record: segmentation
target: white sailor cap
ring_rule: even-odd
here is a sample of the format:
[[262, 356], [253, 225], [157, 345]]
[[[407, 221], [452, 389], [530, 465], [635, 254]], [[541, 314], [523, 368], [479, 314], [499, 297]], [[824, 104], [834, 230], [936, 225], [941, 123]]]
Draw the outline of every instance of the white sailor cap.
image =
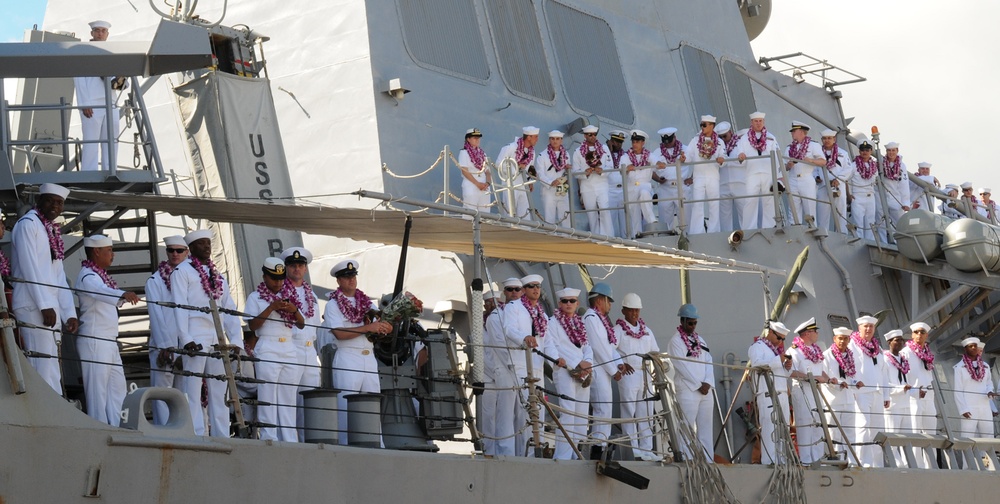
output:
[[791, 127], [789, 131], [791, 132], [796, 130], [800, 130], [809, 131], [811, 127], [807, 124], [799, 121], [792, 121]]
[[465, 138], [474, 137], [482, 137], [482, 135], [481, 131], [477, 128], [471, 128], [466, 131]]
[[548, 137], [551, 138], [562, 138], [564, 137], [564, 133], [560, 131], [556, 130], [553, 130], [548, 133]]
[[973, 186], [974, 185], [970, 182], [968, 181], [964, 182], [963, 182], [960, 187], [963, 189], [971, 189]]
[[758, 111], [754, 111], [756, 112], [750, 114], [749, 117], [751, 120], [756, 119], [765, 119], [766, 114], [762, 112]]
[[983, 187], [979, 189], [979, 194], [992, 194], [991, 191], [991, 189], [987, 187]]
[[495, 300], [499, 295], [497, 291], [493, 289], [488, 288], [488, 286], [484, 286], [484, 290], [482, 296], [484, 301], [489, 300]]
[[531, 136], [532, 135], [538, 135], [540, 131], [538, 127], [530, 126], [526, 126], [522, 128], [522, 134], [525, 135]]
[[726, 121], [722, 121], [716, 126], [715, 131], [717, 134], [721, 135], [731, 131], [732, 127], [730, 123]]
[[931, 328], [927, 323], [921, 322], [912, 323], [909, 327], [911, 331], [915, 331], [919, 329], [922, 329], [927, 332], [930, 332]]
[[567, 287], [556, 292], [556, 296], [559, 298], [578, 298], [581, 291], [580, 289], [572, 288]]
[[782, 336], [786, 336], [790, 331], [782, 322], [778, 321], [769, 321], [768, 324], [769, 329], [777, 333]]
[[928, 168], [928, 169], [932, 167], [932, 164], [928, 162], [920, 162], [917, 164], [918, 168]]
[[543, 276], [536, 274], [530, 274], [520, 279], [522, 286], [531, 284], [535, 283], [539, 284], [543, 283]]
[[709, 115], [702, 115], [700, 118], [700, 122], [705, 123], [711, 123], [715, 124], [717, 122], [717, 118], [715, 116]]
[[814, 316], [806, 321], [797, 326], [795, 330], [796, 333], [800, 333], [811, 330], [818, 330], [818, 326]]
[[850, 329], [845, 327], [836, 327], [838, 328], [834, 328], [832, 332], [833, 332], [835, 336], [849, 336], [854, 332]]
[[668, 127], [658, 130], [657, 133], [661, 136], [666, 136], [673, 135], [677, 133], [678, 129], [674, 127]]
[[642, 309], [642, 305], [640, 296], [635, 293], [628, 293], [623, 297], [622, 304], [623, 308], [636, 309]]
[[523, 285], [521, 279], [517, 278], [509, 278], [504, 280], [502, 284], [505, 287], [522, 287]]
[[592, 125], [588, 125], [581, 130], [582, 133], [596, 133], [599, 131], [599, 127], [591, 124]]
[[868, 315], [857, 318], [856, 321], [857, 325], [860, 326], [864, 324], [870, 324], [874, 325], [878, 323], [878, 319], [873, 316]]
[[286, 274], [285, 271], [285, 264], [283, 260], [277, 257], [266, 257], [262, 265], [262, 272], [271, 276], [280, 278], [284, 278]]
[[187, 244], [185, 241], [183, 236], [177, 235], [168, 236], [163, 239], [164, 245], [168, 247], [180, 247], [187, 248]]
[[70, 191], [69, 189], [57, 184], [49, 183], [45, 183], [40, 185], [39, 190], [39, 194], [48, 194], [57, 196], [65, 200], [68, 195], [69, 195]]
[[291, 247], [286, 249], [281, 253], [280, 257], [286, 264], [295, 263], [299, 263], [310, 264], [313, 258], [312, 253], [303, 247]]
[[900, 145], [896, 142], [890, 142], [885, 144], [885, 148], [888, 150], [889, 149], [898, 149]]
[[962, 340], [961, 345], [963, 348], [970, 345], [975, 344], [981, 349], [985, 348], [985, 343], [981, 341], [978, 337], [969, 337]]
[[837, 135], [837, 131], [830, 129], [825, 129], [825, 130], [821, 132], [821, 137], [836, 137]]
[[950, 192], [951, 190], [959, 191], [960, 187], [954, 184], [946, 184], [945, 189]]
[[648, 138], [648, 135], [644, 130], [634, 129], [630, 131], [631, 140], [635, 141], [639, 140], [644, 141]]
[[348, 259], [338, 263], [331, 268], [330, 275], [338, 278], [345, 277], [355, 277], [358, 273], [359, 262], [353, 259]]
[[84, 237], [84, 246], [88, 248], [93, 248], [110, 247], [114, 244], [111, 238], [105, 235], [99, 234]]
[[892, 340], [896, 338], [904, 338], [902, 330], [895, 329], [888, 332], [883, 335], [887, 343]]
[[185, 242], [189, 245], [195, 241], [202, 239], [207, 239], [211, 240], [213, 237], [213, 232], [209, 229], [202, 229], [200, 230], [196, 230], [189, 233], [184, 237]]
[[99, 28], [110, 29], [111, 25], [108, 21], [100, 20], [96, 20], [88, 23], [91, 29], [95, 29]]

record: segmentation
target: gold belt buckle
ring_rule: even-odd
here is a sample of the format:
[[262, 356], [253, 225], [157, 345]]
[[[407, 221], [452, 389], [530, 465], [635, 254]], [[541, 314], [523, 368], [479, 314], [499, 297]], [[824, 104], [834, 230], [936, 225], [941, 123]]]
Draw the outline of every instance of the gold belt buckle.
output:
[[287, 341], [287, 339], [283, 337], [279, 337], [278, 340], [279, 342], [283, 343]]
[[306, 342], [305, 346], [307, 347], [311, 347], [313, 343], [311, 342], [313, 341], [306, 341]]
[[370, 353], [370, 351], [366, 349], [364, 350], [362, 350], [361, 353], [363, 355], [369, 355]]

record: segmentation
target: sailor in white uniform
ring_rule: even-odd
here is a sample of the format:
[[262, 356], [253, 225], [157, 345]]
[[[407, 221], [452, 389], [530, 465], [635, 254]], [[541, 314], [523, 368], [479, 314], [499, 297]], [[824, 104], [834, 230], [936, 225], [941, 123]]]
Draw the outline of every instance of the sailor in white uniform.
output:
[[[858, 330], [851, 334], [851, 347], [856, 357], [857, 368], [855, 398], [857, 405], [857, 439], [859, 443], [873, 443], [876, 434], [884, 429], [884, 403], [885, 399], [883, 382], [885, 359], [875, 331], [878, 320], [874, 317], [865, 315], [856, 319]], [[858, 449], [862, 464], [866, 467], [883, 467], [883, 459], [880, 448], [871, 444], [865, 444]]]
[[[854, 465], [858, 462], [849, 454], [852, 450], [848, 447], [856, 442], [856, 412], [857, 368], [859, 357], [850, 346], [852, 330], [845, 327], [838, 327], [833, 329], [834, 336], [833, 343], [823, 354], [824, 371], [830, 378], [825, 391], [831, 410], [827, 415], [830, 431], [838, 454], [844, 453], [843, 459]], [[857, 447], [853, 447], [854, 453], [858, 454]]]
[[496, 359], [496, 346], [503, 345], [502, 332], [490, 332], [488, 321], [493, 313], [497, 311], [502, 304], [498, 299], [500, 294], [489, 285], [485, 285], [482, 294], [484, 302], [483, 340], [485, 345], [483, 351], [483, 367], [484, 373], [483, 390], [478, 399], [481, 405], [479, 414], [482, 420], [481, 424], [483, 440], [483, 453], [487, 456], [495, 456], [497, 452], [497, 419], [498, 391], [496, 387], [495, 373]]
[[[556, 293], [559, 303], [558, 311], [549, 319], [547, 337], [551, 343], [547, 346], [549, 355], [559, 361], [553, 372], [553, 380], [559, 395], [570, 399], [559, 402], [563, 411], [559, 416], [560, 422], [575, 445], [579, 445], [587, 436], [589, 392], [583, 385], [583, 381], [590, 374], [594, 359], [592, 350], [583, 321], [577, 313], [579, 289], [565, 288]], [[556, 436], [554, 459], [561, 460], [577, 459], [576, 454], [564, 435]], [[570, 374], [570, 370], [579, 370], [579, 375], [575, 377]]]
[[811, 225], [815, 226], [817, 189], [815, 180], [814, 169], [825, 165], [826, 161], [821, 145], [811, 139], [808, 135], [810, 128], [807, 124], [797, 121], [793, 121], [790, 131], [793, 139], [784, 152], [789, 179], [790, 203], [797, 213], [798, 224], [805, 224], [813, 221]]
[[[321, 322], [318, 300], [310, 283], [305, 280], [313, 257], [310, 251], [302, 247], [292, 247], [283, 251], [280, 257], [284, 261], [286, 278], [283, 288], [283, 298], [291, 302], [304, 319], [304, 327], [292, 326], [292, 336], [297, 352], [301, 369], [301, 376], [297, 392], [314, 389], [320, 386], [321, 381], [320, 372], [319, 347], [316, 343]], [[304, 440], [304, 411], [303, 396], [296, 392], [296, 422], [300, 442]]]
[[774, 137], [767, 130], [765, 124], [765, 113], [759, 111], [750, 114], [751, 127], [747, 134], [740, 137], [734, 152], [745, 167], [746, 187], [746, 195], [761, 195], [743, 199], [742, 218], [742, 230], [749, 230], [761, 228], [766, 229], [775, 227], [775, 215], [774, 200], [771, 194], [771, 188], [774, 183], [770, 158], [754, 159], [746, 159], [752, 157], [769, 156], [771, 152], [778, 151], [780, 147]]
[[[538, 139], [539, 128], [532, 126], [522, 127], [522, 136], [501, 149], [495, 163], [499, 170], [503, 170], [502, 164], [504, 160], [509, 159], [513, 160], [512, 169], [517, 170], [506, 175], [506, 178], [512, 178], [511, 184], [519, 187], [513, 188], [514, 200], [514, 208], [507, 210], [512, 216], [527, 220], [532, 220], [529, 205], [529, 192], [533, 190], [533, 184], [528, 183], [530, 169], [534, 169], [536, 153], [534, 149]], [[505, 174], [501, 172], [502, 178]]]
[[[817, 191], [817, 227], [823, 229], [835, 229], [842, 233], [847, 233], [847, 182], [854, 170], [848, 151], [839, 147], [837, 143], [837, 132], [827, 128], [821, 134], [822, 150], [827, 163], [823, 166], [815, 168], [815, 173], [818, 186]], [[832, 198], [833, 204], [832, 213], [830, 202]], [[835, 217], [838, 226], [833, 226]], [[827, 172], [824, 177], [823, 170]]]
[[874, 241], [874, 235], [872, 228], [876, 223], [876, 186], [878, 179], [878, 164], [876, 158], [872, 155], [873, 147], [868, 141], [863, 141], [857, 145], [860, 153], [853, 161], [855, 169], [848, 181], [851, 198], [851, 214], [853, 223], [856, 227], [856, 236]]
[[745, 194], [745, 171], [738, 161], [728, 161], [737, 155], [736, 148], [739, 138], [736, 132], [728, 121], [722, 121], [717, 125], [716, 130], [725, 147], [725, 156], [727, 160], [720, 168], [720, 199], [720, 227], [721, 231], [730, 232], [739, 227], [742, 221], [741, 215], [743, 199], [731, 199], [740, 197]]
[[259, 421], [264, 425], [259, 429], [260, 439], [297, 442], [296, 415], [295, 398], [302, 374], [301, 357], [293, 338], [293, 327], [302, 330], [305, 326], [305, 318], [296, 305], [289, 300], [285, 285], [286, 274], [284, 260], [274, 257], [267, 257], [262, 265], [262, 281], [246, 300], [244, 312], [248, 314], [246, 320], [255, 337], [253, 347], [256, 357], [260, 359], [255, 365], [256, 377], [260, 382], [257, 390], [260, 403], [257, 413]]
[[571, 173], [577, 178], [582, 203], [587, 212], [591, 232], [610, 236], [614, 235], [614, 230], [611, 213], [606, 209], [610, 207], [609, 200], [609, 174], [613, 167], [612, 159], [609, 150], [599, 142], [597, 137], [598, 127], [593, 125], [589, 125], [581, 129], [585, 139], [579, 148], [574, 150], [571, 165]]
[[36, 206], [18, 220], [12, 231], [12, 276], [26, 280], [13, 283], [12, 308], [16, 319], [21, 322], [51, 329], [43, 329], [23, 326], [19, 329], [26, 351], [45, 355], [40, 357], [27, 357], [30, 363], [47, 383], [58, 393], [62, 393], [61, 375], [58, 346], [61, 342], [63, 323], [67, 332], [74, 333], [78, 330], [78, 321], [72, 293], [69, 289], [63, 264], [64, 246], [59, 225], [54, 221], [62, 214], [64, 202], [70, 191], [66, 188], [55, 184], [46, 183], [40, 186]]
[[75, 283], [80, 303], [80, 330], [77, 336], [77, 348], [80, 356], [88, 415], [100, 421], [116, 427], [120, 425], [122, 406], [126, 392], [126, 383], [117, 341], [118, 331], [118, 308], [126, 302], [135, 305], [139, 300], [138, 295], [117, 288], [117, 284], [106, 271], [113, 261], [112, 239], [103, 235], [93, 235], [83, 239], [87, 259], [82, 262], [82, 266]]
[[695, 234], [720, 232], [719, 209], [720, 167], [724, 162], [726, 155], [726, 145], [714, 130], [717, 120], [715, 116], [703, 115], [700, 119], [700, 133], [690, 141], [685, 150], [686, 158], [691, 162], [700, 162], [692, 167], [693, 178], [692, 195], [694, 200], [714, 199], [715, 201], [691, 203], [689, 234]]
[[692, 178], [692, 165], [682, 165], [679, 177], [676, 162], [684, 163], [686, 159], [684, 144], [676, 136], [677, 128], [673, 127], [661, 128], [657, 133], [661, 136], [661, 144], [650, 154], [650, 162], [657, 168], [653, 170], [652, 179], [656, 182], [657, 204], [660, 221], [665, 223], [669, 229], [676, 231], [675, 218], [678, 214], [680, 206], [679, 196], [685, 187], [685, 180]]
[[[167, 259], [161, 262], [145, 284], [145, 293], [150, 321], [150, 336], [148, 341], [150, 370], [150, 386], [175, 388], [175, 377], [173, 373], [174, 355], [169, 348], [179, 348], [176, 325], [175, 310], [157, 303], [173, 301], [171, 277], [174, 269], [187, 259], [189, 251], [183, 237], [176, 235], [163, 238]], [[169, 409], [164, 401], [154, 401], [152, 405], [153, 423], [157, 425], [163, 425], [168, 421]]]
[[[883, 369], [884, 374], [883, 383], [887, 385], [883, 395], [885, 399], [885, 431], [895, 433], [913, 433], [911, 405], [912, 399], [917, 396], [918, 389], [914, 388], [912, 384], [912, 376], [909, 359], [900, 352], [905, 346], [905, 341], [902, 330], [896, 329], [884, 334], [889, 349], [884, 352], [885, 362]], [[906, 465], [906, 459], [902, 449], [896, 448], [896, 454], [897, 464]]]
[[[887, 191], [886, 198], [888, 206], [888, 217], [893, 229], [904, 212], [909, 211], [911, 202], [909, 177], [906, 165], [898, 153], [900, 145], [896, 142], [885, 143], [886, 155], [883, 160], [883, 181]], [[889, 231], [884, 227], [880, 230], [884, 237]]]
[[350, 259], [339, 262], [329, 272], [336, 279], [339, 288], [329, 294], [323, 318], [323, 327], [331, 331], [337, 341], [337, 351], [333, 360], [333, 373], [334, 387], [341, 391], [338, 397], [338, 409], [339, 443], [345, 446], [348, 442], [347, 395], [365, 392], [370, 393], [380, 393], [380, 387], [377, 362], [373, 352], [373, 343], [366, 337], [366, 333], [389, 334], [393, 329], [391, 324], [366, 318], [368, 312], [377, 308], [376, 303], [357, 287], [358, 261]]
[[476, 210], [482, 213], [491, 213], [491, 200], [490, 187], [492, 183], [492, 176], [489, 167], [486, 163], [486, 154], [480, 147], [482, 133], [476, 127], [466, 130], [464, 147], [459, 153], [458, 162], [463, 176], [462, 187], [462, 201], [465, 208]]
[[591, 429], [591, 437], [594, 443], [590, 454], [590, 459], [599, 460], [611, 434], [611, 424], [600, 419], [613, 418], [613, 404], [612, 383], [622, 377], [618, 370], [620, 359], [616, 350], [619, 341], [608, 317], [613, 301], [612, 287], [605, 283], [596, 283], [588, 295], [589, 307], [582, 318], [593, 354], [592, 380], [589, 393], [594, 420]]
[[[109, 170], [110, 162], [107, 141], [107, 124], [106, 93], [105, 86], [108, 79], [112, 79], [112, 97], [116, 90], [124, 88], [126, 81], [112, 76], [73, 77], [76, 93], [77, 105], [80, 109], [82, 136], [84, 142], [99, 140], [103, 143], [85, 143], [81, 144], [80, 166], [82, 171], [91, 171], [101, 169]], [[107, 41], [111, 25], [108, 21], [97, 20], [89, 23], [91, 30], [91, 42]], [[110, 115], [114, 137], [112, 141], [113, 149], [117, 149], [117, 136], [120, 129], [119, 122], [119, 108], [113, 104]], [[98, 149], [101, 153], [101, 165], [98, 165]]]
[[[213, 234], [211, 230], [197, 230], [186, 234], [185, 239], [190, 251], [190, 258], [176, 267], [171, 277], [171, 291], [174, 303], [209, 309], [211, 297], [220, 309], [236, 310], [236, 306], [231, 297], [228, 281], [219, 271], [212, 260], [212, 240]], [[222, 359], [193, 353], [209, 353], [214, 348], [224, 351], [232, 350], [238, 353], [244, 346], [240, 319], [232, 314], [220, 313], [225, 336], [228, 340], [227, 347], [219, 347], [219, 336], [211, 313], [177, 308], [175, 312], [177, 327], [177, 339], [182, 348], [192, 353], [182, 357], [183, 369], [187, 372], [212, 375], [222, 375], [226, 373]], [[198, 376], [186, 376], [181, 378], [181, 390], [187, 395], [196, 435], [205, 436], [207, 422], [212, 437], [230, 437], [230, 413], [225, 401], [227, 383], [223, 380]], [[201, 405], [203, 379], [207, 383], [208, 397], [207, 419]]]
[[520, 278], [508, 278], [503, 283], [503, 294], [505, 302], [487, 316], [486, 326], [490, 341], [499, 348], [494, 348], [494, 370], [493, 374], [497, 390], [496, 403], [495, 435], [497, 439], [495, 445], [496, 455], [512, 456], [516, 454], [515, 430], [523, 428], [524, 423], [516, 423], [516, 418], [523, 422], [526, 417], [523, 413], [522, 403], [526, 396], [523, 389], [523, 371], [525, 364], [524, 351], [519, 348], [525, 341], [511, 341], [506, 337], [505, 314], [506, 307], [520, 304], [520, 299], [523, 293], [522, 284]]
[[[931, 212], [935, 212], [934, 198], [921, 187], [916, 184], [911, 179], [909, 188], [910, 190], [911, 208], [915, 209], [920, 208]], [[932, 164], [928, 162], [921, 162], [917, 164], [918, 170], [915, 177], [935, 187], [940, 188], [940, 181], [930, 173]]]
[[[683, 304], [679, 310], [680, 326], [668, 343], [667, 353], [688, 360], [678, 360], [672, 361], [676, 371], [675, 380], [677, 399], [684, 419], [688, 421], [693, 429], [709, 463], [714, 463], [713, 431], [714, 425], [713, 407], [714, 403], [712, 395], [715, 382], [715, 374], [712, 364], [713, 360], [706, 342], [696, 331], [699, 315], [694, 304]], [[685, 443], [681, 448], [687, 458], [694, 455]]]
[[825, 446], [822, 441], [822, 431], [820, 415], [826, 405], [817, 405], [816, 396], [811, 386], [806, 380], [810, 375], [819, 384], [829, 383], [829, 375], [825, 372], [823, 350], [818, 344], [818, 327], [813, 317], [796, 327], [796, 335], [792, 345], [785, 353], [791, 357], [792, 365], [792, 384], [791, 397], [796, 429], [796, 441], [800, 460], [804, 464], [811, 464], [823, 458]]
[[611, 133], [607, 143], [611, 164], [607, 173], [607, 179], [609, 190], [608, 208], [617, 210], [609, 210], [614, 231], [607, 234], [610, 236], [625, 237], [626, 226], [625, 221], [623, 182], [623, 178], [620, 171], [622, 158], [624, 154], [623, 145], [626, 135], [624, 131], [614, 129]]
[[957, 411], [961, 415], [958, 436], [969, 438], [994, 438], [993, 418], [997, 415], [997, 408], [994, 399], [996, 395], [992, 379], [993, 375], [990, 367], [982, 358], [982, 352], [985, 345], [978, 337], [968, 337], [961, 342], [964, 352], [961, 360], [954, 365], [954, 395]]
[[624, 319], [618, 319], [615, 328], [615, 334], [618, 341], [618, 351], [622, 359], [616, 373], [618, 384], [621, 419], [635, 419], [622, 424], [622, 430], [629, 439], [635, 458], [645, 460], [656, 460], [660, 458], [653, 451], [653, 407], [646, 399], [653, 394], [653, 390], [646, 390], [646, 381], [643, 372], [643, 355], [660, 352], [655, 336], [640, 316], [642, 305], [641, 299], [635, 292], [624, 295], [621, 309]]
[[[541, 294], [542, 277], [536, 273], [521, 278], [523, 293], [518, 302], [508, 302], [503, 309], [503, 330], [509, 346], [513, 348], [510, 355], [517, 385], [522, 386], [528, 376], [527, 359], [531, 359], [533, 373], [532, 377], [537, 380], [539, 385], [544, 384], [544, 364], [541, 356], [532, 354], [532, 349], [537, 348], [550, 356], [552, 340], [547, 338], [549, 318], [540, 302]], [[531, 432], [523, 428], [528, 424], [528, 413], [527, 408], [529, 399], [526, 392], [518, 395], [523, 402], [515, 404], [514, 417], [514, 427], [517, 434], [515, 440], [515, 454], [519, 456], [532, 455], [533, 451], [526, 451], [527, 441]], [[545, 415], [544, 409], [539, 411], [539, 418], [544, 421]]]
[[941, 201], [938, 207], [939, 212], [946, 217], [953, 219], [959, 219], [965, 217], [962, 213], [958, 211], [956, 207], [958, 203], [956, 200], [959, 196], [960, 190], [959, 186], [952, 184], [947, 184], [945, 187], [945, 191], [951, 199], [947, 201]]
[[[753, 368], [764, 368], [764, 370], [755, 369], [754, 389], [760, 428], [761, 454], [761, 463], [766, 465], [785, 463], [785, 438], [775, 431], [775, 425], [782, 421], [787, 426], [790, 420], [788, 404], [788, 380], [792, 366], [792, 359], [784, 353], [784, 339], [790, 331], [784, 324], [778, 321], [768, 321], [768, 332], [763, 338], [757, 338], [748, 351], [748, 364]], [[770, 392], [763, 374], [768, 372], [772, 375], [775, 395]]]
[[643, 130], [631, 130], [631, 136], [632, 147], [626, 154], [626, 163], [625, 188], [627, 192], [628, 204], [628, 212], [633, 235], [637, 235], [643, 231], [643, 223], [650, 224], [658, 222], [658, 218], [653, 208], [652, 199], [653, 194], [651, 185], [652, 175], [650, 152], [643, 147], [648, 136]]
[[911, 339], [906, 342], [906, 346], [899, 353], [908, 360], [910, 373], [908, 374], [909, 382], [916, 392], [911, 398], [912, 424], [916, 433], [934, 435], [938, 433], [936, 413], [934, 375], [935, 358], [927, 343], [930, 326], [922, 321], [910, 325]]
[[538, 179], [542, 187], [543, 217], [546, 222], [565, 227], [569, 227], [569, 193], [568, 178], [570, 171], [570, 155], [563, 145], [563, 132], [554, 130], [548, 133], [549, 145], [539, 156], [536, 165]]

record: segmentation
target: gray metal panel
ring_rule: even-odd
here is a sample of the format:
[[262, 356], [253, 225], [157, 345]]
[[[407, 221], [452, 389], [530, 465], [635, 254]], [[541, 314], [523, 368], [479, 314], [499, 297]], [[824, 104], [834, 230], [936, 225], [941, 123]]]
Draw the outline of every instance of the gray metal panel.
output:
[[708, 114], [716, 116], [719, 122], [724, 121], [729, 121], [731, 117], [723, 83], [718, 63], [712, 54], [689, 45], [682, 45], [681, 50], [682, 58], [692, 96], [696, 123], [701, 115]]
[[501, 75], [508, 89], [516, 95], [551, 102], [555, 96], [549, 65], [542, 42], [540, 29], [533, 0], [485, 0], [491, 34], [497, 54]]
[[471, 0], [457, 0], [449, 2], [429, 2], [413, 0], [398, 0], [397, 4], [405, 47], [413, 60], [420, 66], [449, 74], [480, 81], [486, 81], [490, 75], [490, 70], [487, 60], [476, 9]]
[[605, 20], [556, 2], [547, 2], [546, 12], [556, 56], [567, 98], [574, 108], [625, 124], [633, 124], [635, 116], [629, 97], [613, 32]]
[[757, 110], [750, 79], [739, 69], [743, 67], [732, 61], [724, 60], [722, 66], [733, 115], [733, 123], [736, 129], [749, 127], [749, 115]]

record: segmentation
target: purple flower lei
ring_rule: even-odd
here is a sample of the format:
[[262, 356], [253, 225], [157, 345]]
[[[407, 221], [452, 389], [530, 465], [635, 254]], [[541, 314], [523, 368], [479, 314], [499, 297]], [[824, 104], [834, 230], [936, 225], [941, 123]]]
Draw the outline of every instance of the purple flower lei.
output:
[[474, 166], [478, 171], [482, 172], [484, 164], [486, 158], [484, 150], [478, 147], [473, 146], [466, 140], [464, 147], [470, 158]]
[[806, 136], [802, 141], [793, 141], [789, 148], [789, 157], [795, 159], [800, 160], [804, 159], [804, 157], [812, 140], [810, 137]]
[[836, 166], [839, 156], [839, 146], [835, 143], [830, 151], [829, 150], [830, 154], [827, 158], [826, 167], [832, 170]]
[[5, 277], [10, 275], [11, 271], [11, 266], [8, 258], [0, 251], [0, 275]]
[[751, 146], [757, 150], [760, 155], [767, 147], [767, 130], [765, 126], [759, 133], [751, 129], [748, 133], [748, 140]]
[[877, 171], [877, 161], [873, 156], [866, 161], [859, 155], [854, 160], [858, 173], [866, 180], [871, 179]]
[[[215, 300], [219, 300], [223, 293], [223, 289], [221, 277], [213, 261], [209, 260], [204, 264], [197, 258], [191, 257], [191, 264], [198, 273], [201, 281], [202, 288], [205, 294]], [[207, 271], [202, 266], [207, 266]]]
[[622, 328], [625, 333], [629, 336], [636, 339], [641, 339], [646, 333], [646, 325], [641, 317], [638, 321], [638, 331], [633, 331], [631, 326], [623, 319], [617, 319], [617, 325]]
[[117, 284], [108, 274], [104, 269], [96, 265], [93, 261], [89, 260], [84, 260], [80, 263], [83, 267], [91, 269], [93, 271], [104, 281], [105, 285], [113, 289], [117, 289]]
[[819, 363], [822, 359], [822, 352], [818, 345], [813, 344], [811, 345], [807, 344], [800, 336], [796, 336], [793, 341], [794, 346], [802, 351], [807, 360], [814, 363]]
[[930, 370], [934, 369], [934, 356], [927, 345], [919, 345], [913, 340], [907, 340], [906, 345], [917, 357], [923, 361], [925, 365], [925, 369]]
[[895, 160], [891, 161], [887, 158], [884, 159], [884, 173], [887, 178], [896, 181], [901, 180], [901, 168], [902, 156], [897, 155]]
[[[980, 383], [985, 378], [986, 370], [986, 366], [981, 356], [978, 356], [974, 362], [968, 355], [963, 355], [963, 362], [972, 379]], [[975, 362], [978, 366], [974, 367]]]
[[661, 143], [660, 146], [660, 154], [664, 157], [666, 164], [674, 164], [682, 152], [683, 148], [683, 144], [675, 138], [672, 144], [668, 145]]
[[[579, 153], [585, 158], [590, 148], [592, 148], [595, 153], [595, 158], [599, 159], [604, 156], [604, 152], [602, 144], [598, 142], [592, 145], [588, 144], [585, 142], [581, 145]], [[619, 158], [620, 160], [620, 153]]]
[[565, 170], [567, 159], [567, 152], [564, 147], [560, 147], [558, 152], [554, 151], [551, 145], [547, 147], [548, 156], [552, 166], [557, 172]]
[[531, 317], [534, 331], [534, 336], [539, 337], [544, 337], [547, 329], [548, 320], [544, 311], [540, 303], [533, 304], [525, 297], [521, 297], [521, 302]]
[[851, 338], [861, 349], [867, 357], [874, 357], [882, 351], [878, 341], [875, 337], [868, 341], [864, 340], [857, 331], [856, 331], [851, 334]]
[[718, 134], [714, 132], [710, 136], [706, 136], [702, 133], [699, 134], [698, 141], [698, 152], [700, 157], [704, 159], [710, 159], [718, 147]]
[[354, 306], [347, 302], [347, 297], [339, 287], [337, 290], [327, 295], [328, 299], [336, 301], [338, 307], [348, 322], [357, 324], [363, 323], [366, 315], [371, 305], [371, 299], [367, 296], [358, 288], [353, 297], [355, 302]]
[[52, 260], [62, 260], [65, 258], [64, 245], [59, 225], [54, 222], [49, 220], [37, 208], [35, 211], [47, 232], [50, 247]]
[[524, 145], [524, 138], [518, 138], [516, 142], [515, 159], [518, 165], [528, 165], [534, 160], [535, 154], [533, 149]]
[[[262, 300], [268, 304], [272, 303], [283, 298], [280, 296], [284, 293], [284, 289], [278, 293], [274, 293], [268, 289], [265, 283], [263, 282], [258, 284], [256, 291]], [[291, 328], [294, 323], [296, 318], [294, 313], [289, 313], [281, 311], [277, 311], [278, 314], [286, 327]]]
[[607, 333], [608, 341], [611, 345], [617, 345], [618, 341], [615, 332], [608, 316], [607, 315], [595, 310]]
[[582, 347], [587, 341], [586, 329], [581, 318], [575, 313], [568, 315], [561, 311], [557, 311], [554, 316], [566, 333], [571, 342], [578, 347]]
[[628, 152], [628, 156], [633, 166], [638, 167], [645, 166], [649, 165], [649, 158], [650, 152], [644, 148], [641, 153], [638, 157], [635, 152], [631, 148]]
[[784, 344], [777, 345], [773, 344], [765, 338], [755, 337], [755, 342], [759, 341], [763, 341], [766, 346], [776, 355], [783, 353], [784, 349]]
[[897, 357], [896, 355], [893, 355], [891, 351], [887, 350], [884, 353], [885, 358], [889, 363], [903, 374], [909, 373], [910, 368], [909, 361], [901, 356]]
[[849, 348], [842, 352], [834, 346], [831, 353], [832, 353], [840, 368], [846, 377], [853, 377], [856, 373], [855, 363], [853, 353]]
[[172, 290], [171, 289], [171, 274], [174, 269], [174, 267], [169, 264], [168, 261], [161, 261], [159, 264], [157, 269], [160, 277], [163, 281], [168, 291]]
[[689, 353], [691, 358], [699, 358], [702, 349], [699, 340], [697, 332], [693, 332], [689, 335], [683, 330], [683, 326], [678, 325], [677, 330]]
[[301, 300], [299, 299], [296, 287], [290, 280], [286, 279], [282, 289], [283, 298], [287, 299], [293, 303], [303, 315], [307, 319], [311, 318], [315, 313], [316, 301], [311, 285], [307, 282], [303, 282], [303, 293], [305, 298], [305, 309]]

